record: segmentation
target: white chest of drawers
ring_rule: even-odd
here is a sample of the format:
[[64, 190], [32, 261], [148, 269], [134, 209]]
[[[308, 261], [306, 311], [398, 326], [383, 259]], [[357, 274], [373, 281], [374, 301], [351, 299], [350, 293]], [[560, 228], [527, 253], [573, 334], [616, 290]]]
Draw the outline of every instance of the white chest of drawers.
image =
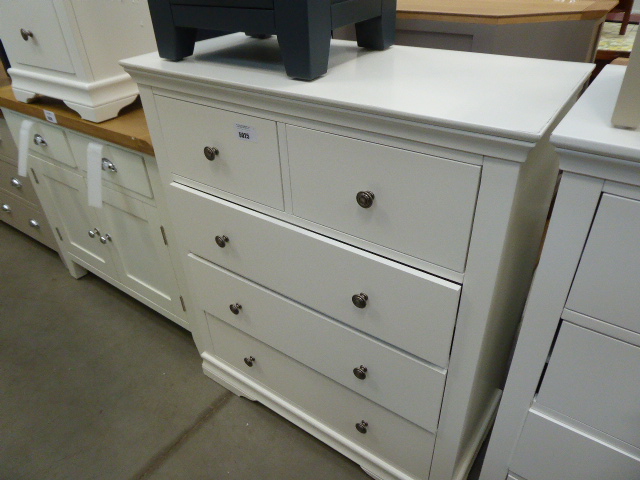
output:
[[589, 66], [398, 47], [380, 53], [364, 54], [349, 42], [334, 42], [329, 75], [310, 83], [290, 81], [268, 59], [277, 53], [277, 43], [234, 35], [201, 42], [195, 56], [176, 65], [149, 54], [122, 62], [139, 85], [188, 278], [200, 317], [193, 328], [207, 375], [239, 394], [263, 403], [359, 463], [372, 476], [383, 479], [464, 479], [493, 417], [512, 338], [527, 291], [557, 171], [557, 161], [548, 143], [549, 130], [573, 101], [590, 70]]
[[9, 70], [15, 95], [18, 100], [28, 103], [37, 93], [60, 99], [87, 120], [99, 122], [115, 117], [122, 108], [135, 100], [138, 94], [136, 85], [117, 63], [122, 58], [155, 50], [155, 41], [147, 2], [132, 0], [119, 1], [51, 0], [1, 0], [0, 5], [0, 35], [12, 66]]
[[570, 480], [627, 480], [640, 478], [640, 382], [640, 242], [640, 132], [612, 128], [611, 117], [626, 67], [609, 66], [602, 72], [552, 135], [552, 141], [558, 148], [563, 175], [539, 266], [532, 287], [503, 397], [481, 475], [482, 480], [524, 479], [529, 480], [565, 479]]

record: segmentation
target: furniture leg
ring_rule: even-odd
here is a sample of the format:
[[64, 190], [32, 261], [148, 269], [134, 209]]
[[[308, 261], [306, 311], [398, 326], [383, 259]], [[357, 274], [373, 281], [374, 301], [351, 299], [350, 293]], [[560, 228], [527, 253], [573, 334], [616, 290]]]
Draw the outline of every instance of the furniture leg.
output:
[[154, 23], [154, 29], [159, 53], [162, 58], [168, 59], [174, 61], [178, 61], [193, 54], [194, 47], [198, 30], [196, 28], [176, 27], [173, 24], [173, 19], [169, 0], [148, 0], [149, 7]]
[[621, 25], [620, 32], [619, 30], [619, 35], [625, 35], [626, 33], [627, 27], [630, 20], [631, 11], [631, 7], [624, 12], [623, 19]]
[[278, 26], [278, 40], [281, 50], [286, 72], [289, 77], [305, 80], [312, 80], [327, 72], [331, 35], [331, 12], [329, 0], [292, 1], [288, 0], [274, 0], [274, 7], [275, 21]]
[[383, 50], [394, 44], [395, 38], [396, 0], [381, 0], [381, 15], [377, 17], [361, 22], [355, 24], [357, 42], [360, 47], [376, 50]]

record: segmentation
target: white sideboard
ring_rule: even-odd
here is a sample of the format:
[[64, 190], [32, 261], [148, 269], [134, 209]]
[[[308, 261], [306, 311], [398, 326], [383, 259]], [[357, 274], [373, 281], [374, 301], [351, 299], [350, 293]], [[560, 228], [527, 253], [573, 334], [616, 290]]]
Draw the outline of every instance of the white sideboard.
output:
[[231, 35], [199, 43], [195, 56], [173, 64], [152, 53], [122, 62], [139, 85], [172, 218], [179, 235], [180, 254], [199, 315], [193, 326], [206, 374], [238, 394], [259, 401], [354, 460], [376, 479], [464, 479], [494, 416], [514, 332], [526, 297], [559, 164], [548, 140], [550, 130], [572, 104], [591, 70], [587, 65], [400, 47], [381, 52], [364, 52], [348, 41], [332, 43], [329, 74], [313, 82], [300, 82], [285, 78], [276, 42]]
[[552, 142], [557, 146], [563, 175], [544, 247], [528, 301], [512, 364], [481, 474], [481, 480], [503, 480], [509, 478], [532, 480], [627, 480], [640, 478], [640, 382], [640, 242], [640, 131], [613, 128], [611, 117], [625, 71], [623, 66], [608, 66], [602, 72], [552, 135]]
[[87, 120], [99, 122], [115, 117], [122, 108], [136, 100], [138, 92], [135, 84], [116, 62], [122, 58], [156, 50], [155, 41], [147, 1], [25, 0], [0, 0], [0, 36], [12, 66], [9, 70], [15, 95], [18, 100], [28, 103], [37, 93], [60, 99]]

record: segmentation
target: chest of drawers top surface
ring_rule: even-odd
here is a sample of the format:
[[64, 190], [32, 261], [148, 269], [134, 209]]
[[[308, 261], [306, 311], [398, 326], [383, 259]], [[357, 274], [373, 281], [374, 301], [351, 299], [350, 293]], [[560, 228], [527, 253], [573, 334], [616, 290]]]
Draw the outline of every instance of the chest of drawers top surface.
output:
[[355, 43], [335, 40], [332, 44], [329, 74], [312, 82], [292, 81], [284, 75], [276, 39], [258, 40], [236, 34], [198, 42], [195, 55], [180, 62], [165, 61], [154, 52], [120, 62], [127, 71], [154, 76], [172, 77], [201, 84], [237, 89], [247, 93], [266, 94], [288, 100], [326, 106], [477, 133], [531, 142], [539, 140], [552, 124], [567, 99], [577, 92], [592, 69], [592, 65], [397, 46], [382, 52], [368, 52], [358, 48]]

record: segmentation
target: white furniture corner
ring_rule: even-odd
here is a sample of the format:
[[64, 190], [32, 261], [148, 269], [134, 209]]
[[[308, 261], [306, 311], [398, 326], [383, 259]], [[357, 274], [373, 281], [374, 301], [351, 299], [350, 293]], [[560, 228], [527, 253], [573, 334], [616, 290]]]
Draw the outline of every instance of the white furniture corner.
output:
[[0, 0], [0, 35], [12, 66], [9, 70], [15, 96], [19, 101], [28, 102], [38, 94], [60, 99], [88, 121], [99, 122], [115, 117], [121, 109], [135, 100], [138, 94], [136, 85], [117, 63], [122, 58], [156, 50], [155, 41], [147, 1], [25, 0]]
[[593, 67], [586, 65], [393, 46], [385, 52], [362, 52], [352, 42], [333, 41], [328, 75], [313, 82], [287, 80], [277, 59], [277, 42], [231, 35], [198, 43], [195, 56], [173, 64], [152, 53], [122, 62], [139, 85], [173, 222], [178, 231], [180, 254], [199, 316], [193, 320], [206, 374], [239, 395], [259, 401], [360, 464], [374, 479], [463, 480], [492, 422], [514, 334], [526, 296], [558, 170], [557, 158], [547, 139], [551, 129], [573, 102]]
[[610, 119], [626, 71], [624, 66], [607, 66], [551, 136], [560, 156], [560, 167], [564, 171], [541, 258], [528, 300], [510, 371], [481, 474], [481, 480], [555, 480], [628, 480], [640, 477], [640, 327], [640, 131], [614, 128]]

